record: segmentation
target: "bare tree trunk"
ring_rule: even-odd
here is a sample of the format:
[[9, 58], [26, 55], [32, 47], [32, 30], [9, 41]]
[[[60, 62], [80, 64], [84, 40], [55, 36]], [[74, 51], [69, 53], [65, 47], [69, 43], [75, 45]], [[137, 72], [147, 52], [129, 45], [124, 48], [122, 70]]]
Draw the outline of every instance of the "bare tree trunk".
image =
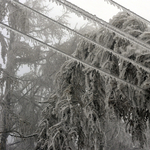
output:
[[2, 125], [3, 123], [2, 127], [2, 131], [1, 144], [1, 150], [6, 150], [6, 145], [8, 136], [9, 128], [9, 117], [10, 101], [11, 99], [10, 95], [10, 91], [11, 85], [10, 80], [11, 79], [7, 78], [5, 92], [4, 106], [2, 112], [2, 122], [3, 120]]
[[[1, 140], [0, 150], [6, 150], [6, 146], [7, 138], [8, 134], [7, 136], [7, 131], [6, 127], [4, 125], [3, 130], [2, 133], [3, 131], [2, 135]], [[3, 116], [1, 117], [5, 118], [3, 119], [3, 124], [5, 125], [6, 123], [6, 119], [5, 119], [7, 117]], [[4, 113], [3, 112], [3, 114], [4, 114]]]
[[6, 82], [5, 87], [6, 85], [5, 90], [5, 92], [3, 102], [4, 100], [4, 105], [2, 109], [2, 130], [1, 141], [0, 150], [6, 150], [7, 140], [7, 139], [9, 135], [10, 127], [10, 122], [9, 124], [10, 118], [10, 114], [9, 116], [10, 110], [11, 97], [11, 93], [13, 86], [12, 88], [13, 84], [13, 80], [11, 78], [14, 74], [14, 66], [12, 62], [13, 62], [12, 47], [12, 42], [13, 44], [15, 40], [15, 36], [14, 33], [11, 32], [10, 34], [10, 38], [9, 49], [7, 56], [7, 61], [6, 68], [7, 74], [5, 74]]

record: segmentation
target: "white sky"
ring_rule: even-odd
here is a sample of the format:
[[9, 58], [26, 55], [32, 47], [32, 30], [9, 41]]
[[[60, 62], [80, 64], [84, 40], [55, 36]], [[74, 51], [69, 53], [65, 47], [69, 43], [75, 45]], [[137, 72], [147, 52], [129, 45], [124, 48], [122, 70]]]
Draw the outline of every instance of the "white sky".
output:
[[[107, 4], [107, 2], [103, 0], [67, 0], [70, 1], [72, 3], [73, 3], [93, 14], [107, 21], [109, 20], [109, 18], [118, 12], [118, 9], [111, 5]], [[141, 16], [147, 19], [148, 20], [150, 20], [149, 9], [150, 11], [150, 0], [113, 0], [116, 2], [127, 8]]]
[[[110, 18], [118, 12], [118, 9], [115, 7], [109, 4], [104, 0], [67, 0], [85, 10], [102, 19], [106, 21], [109, 21]], [[150, 20], [149, 9], [150, 11], [150, 0], [112, 0], [114, 1], [130, 10], [147, 19], [148, 20]], [[19, 0], [19, 1], [24, 3], [27, 0]], [[46, 0], [48, 3], [49, 5], [49, 0]]]

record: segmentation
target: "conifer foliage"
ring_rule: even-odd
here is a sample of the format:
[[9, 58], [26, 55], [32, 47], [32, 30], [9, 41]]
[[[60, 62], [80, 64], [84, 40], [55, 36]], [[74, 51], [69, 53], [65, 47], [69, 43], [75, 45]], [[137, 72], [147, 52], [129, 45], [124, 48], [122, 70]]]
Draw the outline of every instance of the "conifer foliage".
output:
[[[139, 88], [134, 88], [128, 84], [124, 84], [112, 78], [102, 74], [98, 71], [88, 67], [78, 62], [71, 60], [65, 62], [58, 73], [56, 79], [57, 91], [49, 98], [49, 105], [43, 110], [43, 118], [40, 124], [38, 140], [36, 150], [94, 150], [113, 149], [132, 149], [132, 144], [137, 147], [141, 148], [145, 148], [148, 143], [146, 143], [147, 140], [146, 133], [149, 127], [149, 115], [150, 107], [149, 103], [150, 77], [148, 72], [139, 67], [138, 63], [148, 68], [150, 67], [150, 62], [149, 58], [150, 52], [134, 44], [129, 40], [124, 39], [112, 32], [101, 27], [99, 31], [94, 31], [86, 36], [100, 44], [136, 62], [138, 64], [134, 65], [127, 61], [115, 56], [111, 53], [84, 40], [80, 41], [73, 56], [85, 62], [103, 70], [108, 73], [137, 86]], [[123, 12], [116, 15], [110, 22], [110, 24], [146, 43], [149, 44], [150, 38], [150, 33], [147, 25], [125, 12]], [[140, 87], [142, 90], [138, 91]], [[131, 143], [130, 139], [132, 139], [132, 143]], [[113, 145], [117, 141], [117, 144]]]
[[[0, 82], [1, 86], [0, 93], [1, 98], [0, 105], [1, 112], [0, 121], [3, 124], [0, 127], [1, 140], [0, 149], [6, 150], [7, 148], [19, 150], [22, 149], [34, 149], [35, 145], [35, 137], [37, 137], [36, 150], [119, 150], [131, 150], [135, 148], [146, 149], [150, 149], [149, 138], [150, 126], [149, 127], [150, 116], [150, 105], [149, 101], [150, 97], [150, 50], [149, 52], [150, 37], [149, 26], [127, 11], [119, 13], [111, 19], [108, 23], [92, 15], [67, 1], [51, 0], [65, 7], [65, 12], [61, 17], [53, 19], [43, 14], [46, 7], [41, 2], [33, 1], [27, 1], [25, 5], [15, 1], [4, 1], [0, 2], [0, 23], [11, 31], [6, 30], [8, 35], [4, 35], [0, 32], [1, 56], [6, 68], [0, 67]], [[72, 12], [88, 20], [92, 20], [96, 25], [100, 25], [99, 30], [90, 26], [77, 31], [69, 28], [67, 20], [68, 14]], [[25, 65], [30, 69], [29, 73], [19, 76], [18, 74], [20, 67]], [[11, 135], [14, 143], [7, 145], [7, 140]], [[85, 29], [90, 31], [87, 35], [82, 35]], [[66, 40], [67, 32], [71, 38]], [[64, 57], [70, 57], [66, 62]], [[52, 81], [55, 76], [55, 85]], [[43, 110], [41, 120], [41, 110]], [[17, 33], [21, 33], [22, 37]], [[56, 55], [57, 51], [60, 54]]]

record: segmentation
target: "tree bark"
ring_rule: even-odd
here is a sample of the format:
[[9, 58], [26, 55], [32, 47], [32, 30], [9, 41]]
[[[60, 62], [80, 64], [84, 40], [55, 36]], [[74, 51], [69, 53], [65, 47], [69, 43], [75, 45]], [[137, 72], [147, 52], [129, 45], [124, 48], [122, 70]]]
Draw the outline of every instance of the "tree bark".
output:
[[14, 75], [14, 66], [12, 62], [14, 58], [13, 59], [12, 53], [13, 55], [12, 50], [13, 52], [12, 47], [12, 43], [14, 43], [15, 39], [15, 34], [11, 32], [10, 33], [10, 40], [8, 52], [7, 56], [7, 60], [6, 69], [8, 74], [5, 74], [6, 82], [5, 82], [6, 84], [4, 97], [6, 98], [2, 100], [4, 101], [4, 107], [1, 109], [3, 109], [2, 112], [2, 128], [1, 141], [0, 150], [6, 150], [7, 146], [7, 139], [9, 135], [10, 127], [9, 121], [10, 119], [9, 110], [10, 110], [11, 94], [13, 83], [12, 79], [10, 77]]

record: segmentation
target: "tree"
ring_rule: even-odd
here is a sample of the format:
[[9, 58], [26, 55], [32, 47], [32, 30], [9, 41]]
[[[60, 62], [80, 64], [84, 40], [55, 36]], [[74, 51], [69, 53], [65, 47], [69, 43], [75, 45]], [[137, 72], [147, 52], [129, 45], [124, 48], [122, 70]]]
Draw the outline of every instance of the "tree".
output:
[[[43, 101], [49, 98], [49, 93], [53, 91], [53, 82], [52, 78], [55, 74], [56, 70], [61, 64], [60, 62], [66, 60], [60, 56], [58, 61], [56, 59], [58, 56], [54, 53], [48, 49], [46, 51], [44, 47], [37, 43], [30, 41], [19, 35], [14, 32], [7, 30], [7, 35], [3, 32], [0, 34], [1, 38], [1, 56], [6, 67], [1, 68], [1, 102], [0, 104], [2, 108], [1, 120], [2, 127], [0, 131], [1, 135], [1, 142], [0, 149], [14, 149], [18, 150], [23, 149], [34, 149], [34, 144], [36, 132], [37, 125], [41, 115], [40, 115], [44, 105]], [[3, 1], [5, 2], [0, 2], [3, 9], [1, 9], [1, 13], [0, 17], [2, 22], [8, 22], [9, 26], [24, 33], [29, 34], [37, 38], [42, 38], [46, 40], [46, 42], [52, 42], [64, 34], [65, 34], [62, 30], [55, 26], [46, 19], [42, 18], [37, 14], [32, 13], [17, 5], [9, 1]], [[25, 4], [35, 9], [35, 8], [42, 11], [50, 11], [52, 8], [48, 9], [40, 2], [33, 1], [29, 1]], [[22, 75], [18, 74], [20, 68], [25, 66], [29, 68], [29, 73]], [[60, 22], [68, 23], [64, 21], [67, 16], [67, 12], [60, 18]], [[55, 67], [46, 67], [55, 63]], [[8, 139], [12, 139], [13, 143], [9, 143]], [[49, 34], [53, 35], [49, 38]], [[37, 20], [36, 18], [41, 18]]]
[[[23, 149], [34, 149], [34, 145], [37, 133], [36, 132], [39, 120], [41, 119], [41, 111], [46, 104], [50, 93], [54, 93], [52, 92], [55, 91], [55, 86], [53, 83], [53, 79], [57, 70], [66, 59], [63, 57], [58, 55], [54, 52], [38, 43], [17, 34], [13, 31], [6, 30], [8, 35], [2, 32], [1, 37], [1, 56], [6, 66], [1, 68], [1, 98], [2, 102], [1, 104], [3, 113], [1, 115], [1, 119], [0, 121], [3, 125], [0, 130], [1, 136], [1, 149], [14, 149], [18, 150]], [[50, 44], [55, 45], [55, 47], [61, 48], [62, 51], [67, 49], [67, 53], [71, 54], [75, 48], [80, 38], [74, 35], [70, 35], [70, 39], [65, 40], [67, 41], [62, 40], [66, 33], [63, 29], [51, 22], [46, 18], [32, 11], [26, 10], [24, 6], [18, 5], [14, 3], [6, 1], [6, 8], [3, 10], [6, 10], [6, 14], [2, 16], [2, 22], [8, 22], [7, 26], [8, 25], [12, 28], [20, 31], [24, 34], [27, 34], [35, 38], [41, 39], [43, 41]], [[43, 3], [35, 1], [27, 1], [26, 4], [33, 9], [37, 9], [41, 12], [47, 12], [51, 11], [51, 8], [46, 7]], [[64, 24], [68, 24], [67, 19], [69, 12], [67, 11], [62, 13], [61, 17], [56, 18], [59, 22]], [[23, 67], [24, 68], [28, 68], [29, 72], [25, 74], [21, 75], [19, 70]], [[85, 28], [81, 28], [82, 32], [84, 32]], [[72, 51], [69, 50], [72, 48]]]
[[[132, 146], [133, 143], [135, 148], [147, 148], [150, 146], [146, 142], [149, 137], [145, 135], [149, 130], [149, 77], [149, 73], [141, 68], [138, 64], [142, 65], [149, 68], [149, 52], [128, 40], [121, 38], [115, 33], [111, 32], [103, 27], [101, 29], [88, 34], [88, 37], [102, 45], [136, 62], [137, 66], [128, 61], [116, 56], [102, 48], [101, 49], [95, 45], [83, 40], [78, 45], [77, 49], [73, 55], [77, 58], [85, 62], [103, 70], [108, 73], [107, 75], [101, 74], [100, 72], [71, 59], [65, 62], [58, 73], [56, 79], [56, 83], [57, 87], [54, 95], [51, 96], [49, 100], [49, 104], [43, 111], [43, 118], [39, 127], [39, 132], [36, 150], [65, 150], [69, 149], [74, 150], [80, 149], [90, 150], [117, 149], [134, 149]], [[127, 13], [123, 12], [115, 16], [110, 22], [110, 24], [146, 43], [149, 44], [149, 40], [150, 36], [147, 25]], [[131, 84], [125, 84], [115, 78], [109, 77], [108, 74], [115, 76]], [[140, 90], [141, 87], [144, 90]]]

